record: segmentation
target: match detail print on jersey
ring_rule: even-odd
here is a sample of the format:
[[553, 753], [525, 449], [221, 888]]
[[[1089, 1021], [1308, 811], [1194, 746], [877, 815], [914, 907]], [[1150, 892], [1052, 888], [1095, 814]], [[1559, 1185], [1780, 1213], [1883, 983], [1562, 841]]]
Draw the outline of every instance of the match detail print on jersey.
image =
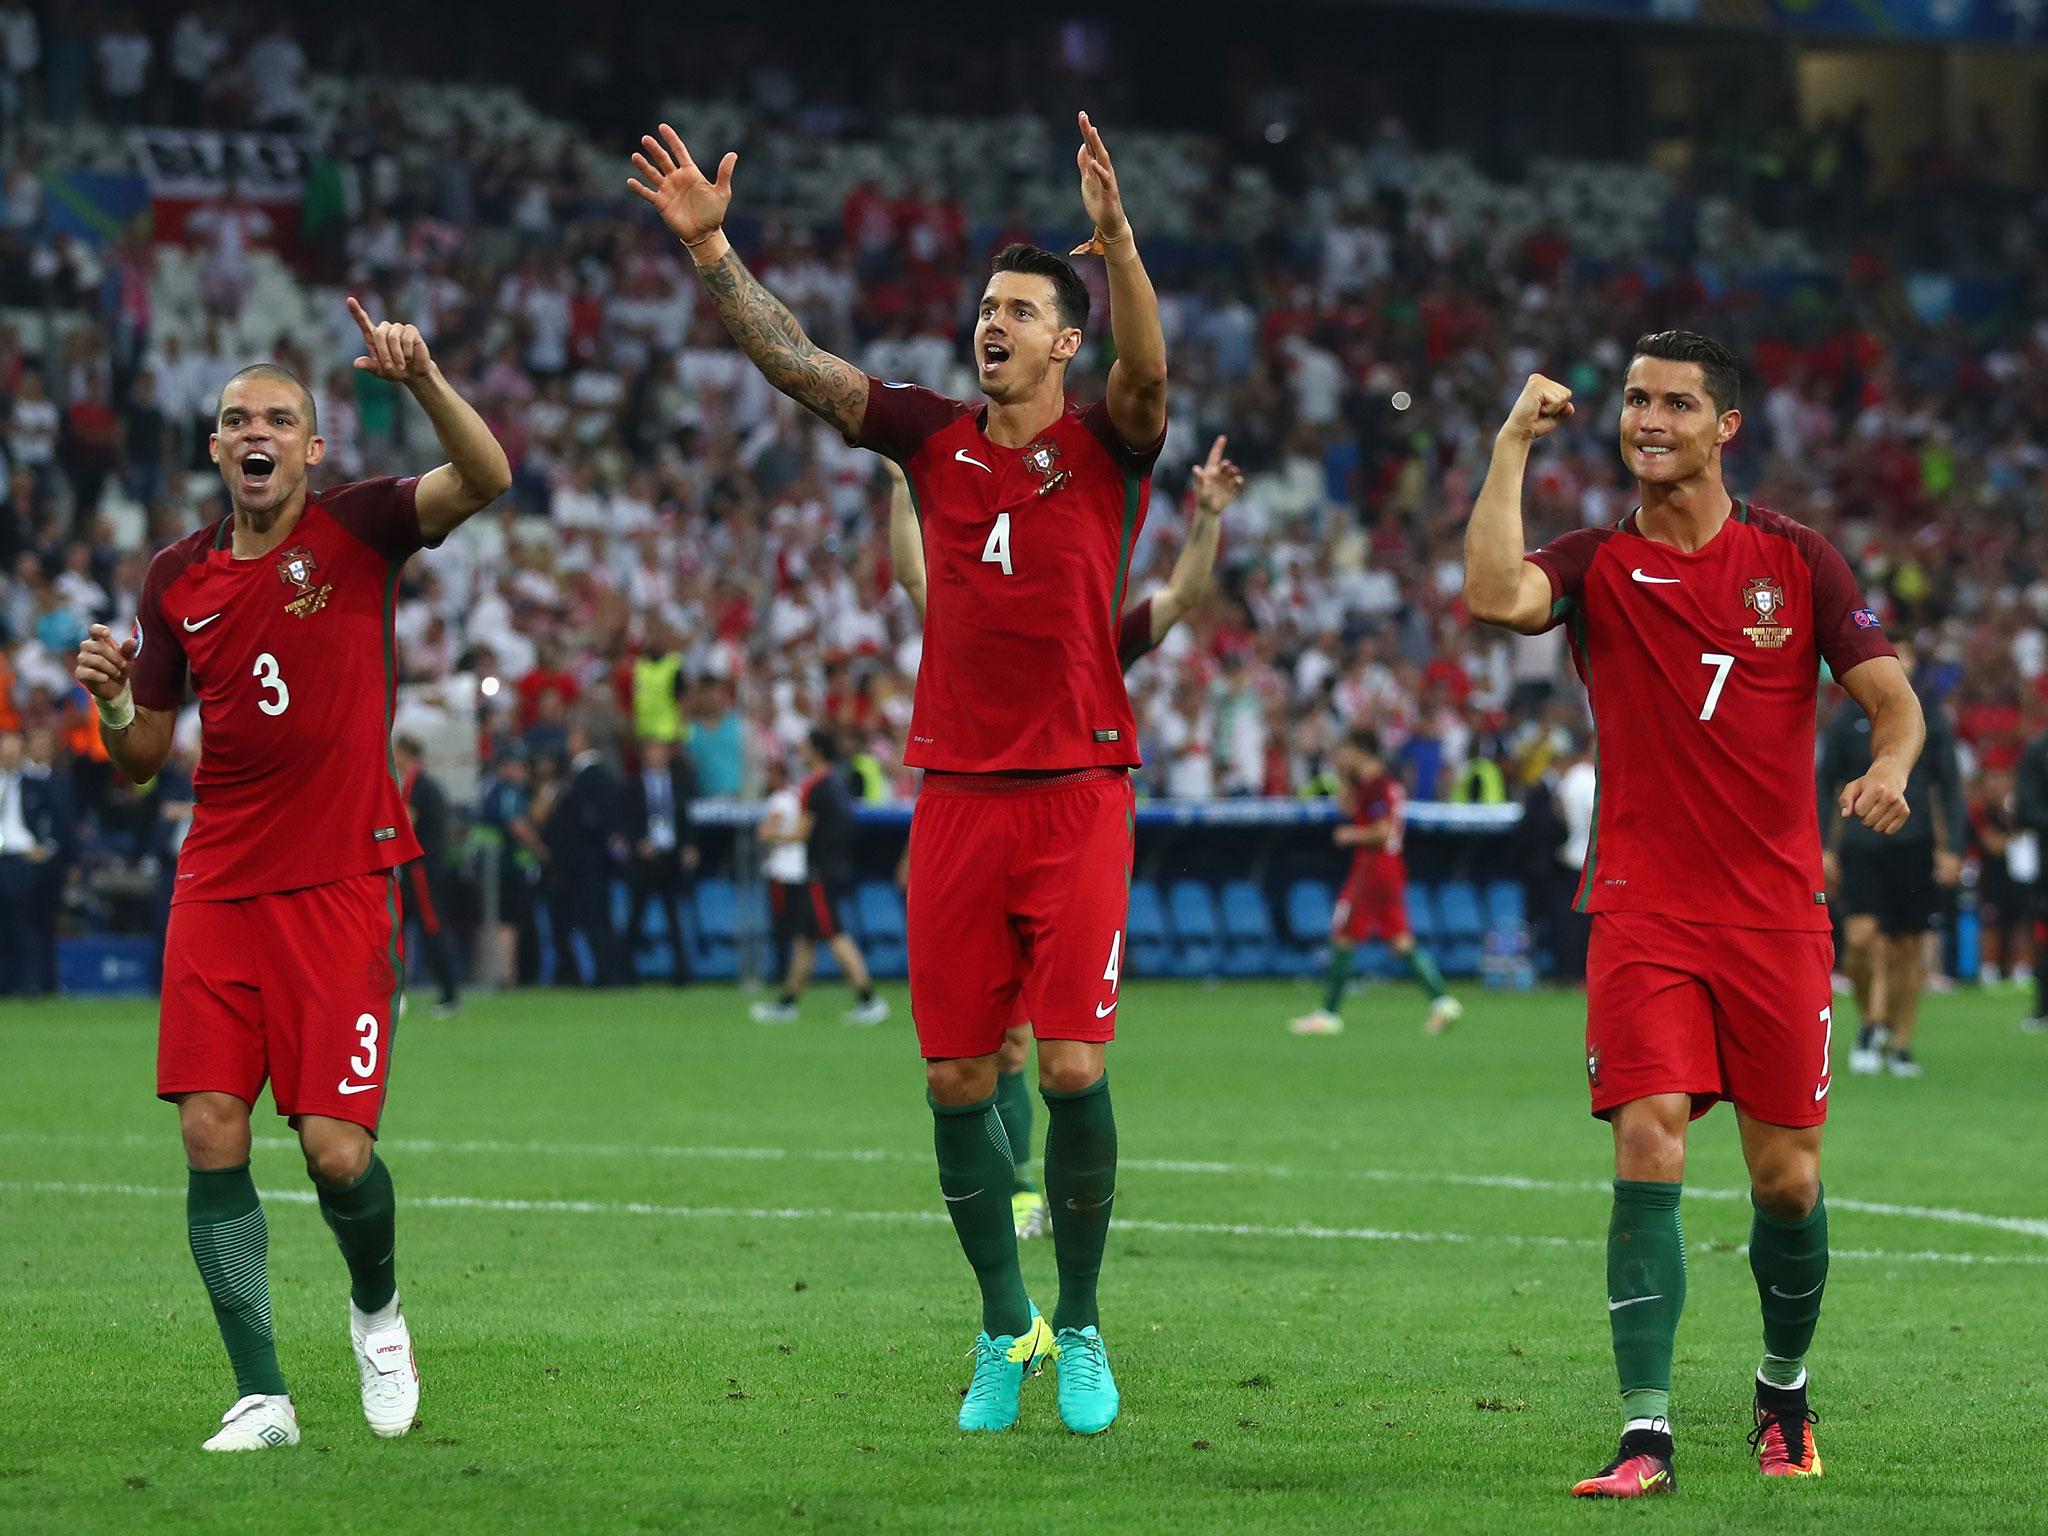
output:
[[[1552, 583], [1552, 624], [1567, 625], [1572, 654], [1592, 704], [1599, 778], [1593, 831], [1577, 905], [1581, 911], [1655, 913], [1702, 923], [1813, 931], [1829, 927], [1828, 910], [1814, 898], [1822, 886], [1813, 754], [1817, 681], [1823, 660], [1838, 678], [1866, 660], [1894, 654], [1842, 556], [1816, 532], [1780, 515], [1738, 501], [1723, 528], [1701, 549], [1689, 552], [1645, 538], [1632, 515], [1612, 527], [1572, 530], [1529, 556]], [[1692, 766], [1682, 784], [1668, 770], [1674, 762]]]

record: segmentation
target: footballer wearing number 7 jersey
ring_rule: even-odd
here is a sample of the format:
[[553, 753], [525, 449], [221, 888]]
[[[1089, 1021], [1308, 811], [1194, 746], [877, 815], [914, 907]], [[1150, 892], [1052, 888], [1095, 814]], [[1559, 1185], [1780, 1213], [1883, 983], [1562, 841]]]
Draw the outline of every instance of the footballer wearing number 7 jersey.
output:
[[1619, 449], [1638, 487], [1639, 507], [1614, 526], [1573, 530], [1525, 558], [1520, 494], [1531, 446], [1572, 416], [1571, 390], [1532, 374], [1501, 431], [1466, 536], [1466, 598], [1474, 618], [1532, 634], [1563, 623], [1594, 714], [1598, 784], [1594, 824], [1577, 905], [1593, 915], [1585, 1056], [1593, 1113], [1611, 1122], [1616, 1157], [1606, 1302], [1625, 1421], [1618, 1455], [1571, 1491], [1581, 1497], [1635, 1497], [1674, 1491], [1670, 1364], [1687, 1280], [1679, 1206], [1688, 1122], [1724, 1098], [1733, 1102], [1752, 1186], [1751, 1263], [1762, 1307], [1764, 1352], [1754, 1385], [1752, 1445], [1766, 1476], [1819, 1476], [1804, 1360], [1819, 1316], [1829, 1257], [1819, 1151], [1831, 1080], [1831, 931], [1823, 886], [1814, 779], [1816, 691], [1823, 660], [1870, 719], [1871, 770], [1841, 790], [1841, 812], [1884, 834], [1906, 822], [1905, 785], [1926, 733], [1918, 698], [1841, 555], [1811, 528], [1731, 496], [1722, 481], [1722, 450], [1741, 428], [1738, 366], [1723, 346], [1694, 333], [1671, 330], [1639, 339], [1624, 382]]
[[[1131, 559], [1166, 425], [1166, 357], [1158, 309], [1101, 135], [1082, 113], [1076, 165], [1094, 236], [1081, 250], [1105, 259], [1116, 357], [1103, 400], [1070, 407], [1063, 386], [1089, 321], [1089, 289], [1067, 260], [1034, 246], [1012, 246], [995, 257], [980, 302], [973, 359], [983, 401], [969, 405], [905, 383], [880, 380], [817, 347], [741, 262], [723, 234], [737, 156], [728, 153], [708, 177], [669, 124], [642, 138], [631, 186], [684, 244], [724, 325], [767, 380], [853, 441], [901, 464], [919, 509], [929, 572], [926, 628], [905, 762], [926, 772], [911, 829], [908, 931], [911, 1002], [932, 1112], [941, 1194], [981, 1292], [983, 1326], [957, 1424], [964, 1432], [1001, 1432], [1017, 1422], [1022, 1381], [1045, 1355], [1058, 1361], [1058, 1410], [1068, 1430], [1097, 1434], [1115, 1421], [1121, 1403], [1100, 1331], [1095, 1292], [1116, 1189], [1116, 1131], [1104, 1061], [1117, 1010], [1135, 812], [1127, 770], [1141, 761], [1116, 643]], [[1049, 1109], [1045, 1175], [1061, 1289], [1049, 1328], [1024, 1290], [1010, 1198], [1014, 1164], [996, 1099], [1000, 1047], [1021, 1006], [1039, 1037], [1041, 1093]]]
[[155, 555], [145, 580], [135, 634], [124, 642], [95, 625], [80, 652], [75, 676], [97, 699], [102, 735], [115, 766], [139, 785], [161, 770], [188, 688], [197, 695], [202, 733], [192, 826], [181, 852], [166, 937], [158, 1057], [158, 1095], [177, 1104], [188, 1165], [188, 1234], [237, 1382], [238, 1396], [205, 1449], [231, 1452], [297, 1444], [300, 1430], [272, 1337], [265, 1217], [249, 1169], [252, 1106], [268, 1077], [276, 1106], [297, 1132], [319, 1203], [351, 1274], [349, 1325], [366, 1421], [378, 1436], [401, 1436], [414, 1424], [419, 1378], [396, 1287], [393, 1181], [375, 1151], [403, 973], [397, 867], [421, 855], [391, 765], [389, 730], [395, 696], [394, 605], [401, 567], [508, 488], [511, 469], [486, 424], [444, 378], [414, 326], [372, 320], [349, 299], [364, 345], [355, 367], [408, 390], [425, 412], [449, 461], [419, 477], [366, 481], [312, 494], [307, 477], [324, 453], [313, 395], [289, 370], [264, 362], [240, 370], [222, 388], [211, 446], [232, 512]]

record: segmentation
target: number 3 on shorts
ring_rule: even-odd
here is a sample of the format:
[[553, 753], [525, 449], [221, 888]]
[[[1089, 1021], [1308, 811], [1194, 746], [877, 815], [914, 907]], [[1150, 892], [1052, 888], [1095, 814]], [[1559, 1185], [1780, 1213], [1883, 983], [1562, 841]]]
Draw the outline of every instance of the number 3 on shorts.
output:
[[357, 1077], [368, 1080], [376, 1070], [378, 1056], [379, 1023], [375, 1015], [367, 1012], [360, 1014], [354, 1026], [362, 1040], [362, 1053], [350, 1057], [349, 1066]]

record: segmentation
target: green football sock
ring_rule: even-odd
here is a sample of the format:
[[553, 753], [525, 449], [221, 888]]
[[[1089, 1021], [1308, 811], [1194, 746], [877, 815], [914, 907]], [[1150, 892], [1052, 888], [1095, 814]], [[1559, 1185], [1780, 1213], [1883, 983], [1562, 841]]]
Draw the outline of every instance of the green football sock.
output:
[[369, 1167], [355, 1183], [339, 1191], [316, 1185], [321, 1213], [336, 1239], [351, 1275], [351, 1299], [359, 1311], [376, 1312], [388, 1305], [395, 1294], [395, 1202], [390, 1172], [373, 1151]]
[[941, 1190], [963, 1250], [979, 1281], [983, 1303], [983, 1328], [991, 1336], [1020, 1336], [1030, 1328], [1031, 1307], [1019, 1264], [1010, 1200], [1015, 1165], [994, 1096], [969, 1104], [947, 1106], [931, 1100]]
[[1053, 1319], [1054, 1330], [1098, 1325], [1097, 1284], [1110, 1223], [1117, 1173], [1117, 1135], [1106, 1073], [1091, 1086], [1074, 1094], [1041, 1090], [1049, 1112], [1044, 1177], [1051, 1216], [1060, 1289]]
[[1804, 1373], [1803, 1361], [1818, 1322], [1828, 1267], [1828, 1234], [1824, 1199], [1817, 1199], [1812, 1211], [1801, 1221], [1787, 1222], [1755, 1207], [1750, 1242], [1750, 1262], [1761, 1299], [1765, 1356], [1758, 1375], [1769, 1384], [1788, 1388], [1798, 1385]]
[[1353, 963], [1353, 949], [1349, 944], [1332, 943], [1326, 976], [1326, 987], [1323, 1002], [1323, 1011], [1333, 1014], [1339, 1013], [1345, 989], [1352, 975]]
[[213, 1307], [219, 1330], [235, 1373], [238, 1395], [282, 1395], [288, 1391], [275, 1351], [267, 1270], [267, 1222], [246, 1162], [231, 1168], [189, 1171], [187, 1212], [189, 1244]]
[[1616, 1179], [1608, 1242], [1608, 1302], [1613, 1348], [1626, 1421], [1668, 1417], [1675, 1336], [1685, 1298], [1687, 1270], [1679, 1203], [1681, 1184]]
[[1443, 976], [1431, 952], [1419, 946], [1410, 951], [1405, 958], [1409, 974], [1425, 992], [1431, 1000], [1447, 995], [1447, 987]]
[[995, 1105], [1015, 1160], [1012, 1193], [1031, 1191], [1035, 1187], [1030, 1177], [1033, 1107], [1024, 1069], [1000, 1073], [996, 1083]]

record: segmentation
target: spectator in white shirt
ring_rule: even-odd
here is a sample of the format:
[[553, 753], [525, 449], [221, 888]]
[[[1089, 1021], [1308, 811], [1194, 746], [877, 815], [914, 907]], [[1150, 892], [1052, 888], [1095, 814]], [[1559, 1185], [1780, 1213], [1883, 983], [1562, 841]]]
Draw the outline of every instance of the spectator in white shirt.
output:
[[150, 36], [140, 28], [133, 12], [124, 9], [98, 40], [96, 48], [102, 109], [116, 125], [130, 125], [140, 120], [154, 47]]

